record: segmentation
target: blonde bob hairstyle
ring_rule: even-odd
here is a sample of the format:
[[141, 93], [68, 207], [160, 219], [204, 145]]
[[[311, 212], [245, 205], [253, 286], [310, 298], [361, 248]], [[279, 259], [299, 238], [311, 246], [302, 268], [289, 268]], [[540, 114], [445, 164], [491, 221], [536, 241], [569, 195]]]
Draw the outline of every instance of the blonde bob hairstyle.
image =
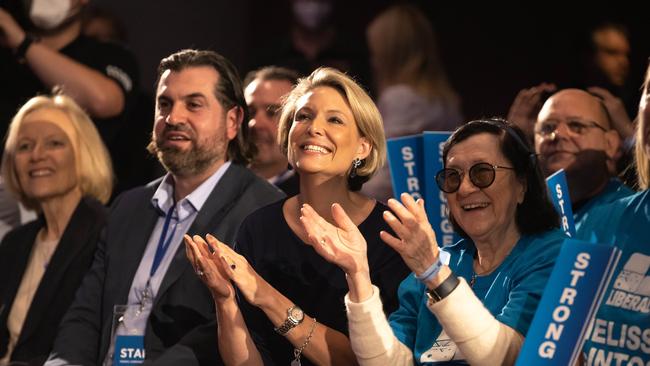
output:
[[57, 94], [50, 96], [35, 96], [22, 106], [12, 120], [8, 130], [2, 160], [2, 175], [8, 188], [18, 199], [22, 204], [31, 209], [40, 210], [40, 203], [27, 196], [20, 185], [15, 168], [15, 157], [18, 133], [25, 117], [36, 110], [45, 109], [54, 109], [63, 112], [69, 119], [75, 131], [76, 136], [67, 136], [71, 141], [75, 153], [76, 169], [79, 180], [79, 185], [83, 196], [93, 197], [105, 204], [110, 198], [113, 186], [113, 174], [110, 156], [94, 124], [86, 113], [68, 96], [61, 94]]
[[338, 91], [347, 103], [351, 110], [357, 126], [360, 136], [365, 137], [371, 146], [370, 154], [362, 162], [361, 166], [357, 169], [355, 177], [350, 178], [348, 173], [348, 185], [350, 190], [358, 191], [365, 182], [385, 163], [386, 145], [382, 118], [375, 104], [364, 90], [351, 78], [345, 74], [333, 68], [321, 67], [312, 72], [308, 77], [299, 79], [295, 87], [286, 97], [283, 104], [278, 129], [278, 143], [283, 153], [287, 155], [288, 151], [289, 133], [295, 117], [297, 101], [304, 95], [318, 87], [330, 87]]

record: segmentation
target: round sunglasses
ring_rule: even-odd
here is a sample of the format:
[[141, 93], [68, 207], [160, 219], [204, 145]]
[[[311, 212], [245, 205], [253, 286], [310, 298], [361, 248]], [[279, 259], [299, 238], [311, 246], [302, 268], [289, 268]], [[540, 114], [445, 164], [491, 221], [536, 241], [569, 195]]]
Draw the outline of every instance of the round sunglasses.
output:
[[[469, 178], [473, 185], [479, 188], [487, 188], [494, 182], [497, 169], [505, 169], [514, 170], [514, 168], [489, 164], [490, 163], [481, 162], [470, 167], [469, 172]], [[453, 193], [459, 190], [465, 173], [456, 169], [449, 168], [445, 168], [436, 173], [436, 182], [441, 191], [447, 193]]]

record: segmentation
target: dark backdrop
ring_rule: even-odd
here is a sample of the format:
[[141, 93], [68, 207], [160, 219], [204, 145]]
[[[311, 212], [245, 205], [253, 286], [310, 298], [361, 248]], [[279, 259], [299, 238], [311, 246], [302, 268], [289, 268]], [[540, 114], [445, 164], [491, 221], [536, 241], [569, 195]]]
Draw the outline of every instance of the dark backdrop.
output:
[[[506, 114], [509, 105], [519, 89], [544, 81], [554, 81], [563, 84], [569, 83], [580, 70], [579, 59], [579, 44], [586, 31], [595, 24], [607, 20], [623, 23], [629, 28], [632, 38], [632, 85], [640, 86], [650, 49], [650, 33], [647, 28], [647, 13], [641, 3], [578, 4], [538, 2], [501, 8], [464, 2], [416, 1], [433, 21], [440, 42], [442, 55], [450, 80], [461, 96], [466, 117], [470, 118]], [[291, 19], [288, 0], [262, 1], [258, 0], [225, 1], [213, 0], [93, 0], [97, 4], [114, 11], [123, 19], [129, 34], [129, 43], [139, 59], [144, 88], [152, 92], [155, 79], [155, 68], [160, 58], [178, 49], [189, 47], [213, 48], [230, 58], [244, 73], [253, 65], [260, 49], [279, 38], [286, 37]], [[362, 50], [365, 27], [375, 14], [392, 2], [385, 0], [337, 0], [336, 5], [336, 21], [341, 31]], [[568, 9], [578, 6], [582, 9]]]

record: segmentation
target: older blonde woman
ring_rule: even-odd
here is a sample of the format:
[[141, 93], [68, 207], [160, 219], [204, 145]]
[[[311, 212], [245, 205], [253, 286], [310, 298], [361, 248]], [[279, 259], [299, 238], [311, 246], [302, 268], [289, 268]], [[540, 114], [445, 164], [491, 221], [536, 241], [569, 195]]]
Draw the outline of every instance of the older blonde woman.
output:
[[[334, 69], [320, 68], [299, 82], [289, 95], [283, 107], [279, 127], [279, 143], [300, 178], [300, 194], [261, 209], [252, 215], [242, 224], [236, 244], [237, 253], [209, 236], [208, 241], [216, 250], [214, 255], [197, 235], [193, 241], [187, 238], [189, 257], [212, 291], [216, 305], [219, 328], [219, 349], [226, 364], [260, 363], [287, 364], [294, 362], [342, 365], [354, 364], [356, 361], [348, 340], [343, 299], [349, 279], [335, 266], [321, 258], [308, 244], [308, 235], [300, 220], [300, 208], [307, 202], [327, 220], [333, 220], [329, 209], [335, 201], [349, 212], [352, 221], [368, 238], [368, 266], [373, 279], [381, 290], [386, 312], [397, 308], [397, 286], [408, 271], [397, 253], [380, 242], [378, 232], [389, 229], [380, 216], [388, 207], [358, 193], [362, 185], [384, 163], [385, 145], [381, 117], [369, 97], [352, 79]], [[243, 301], [236, 302], [234, 289], [228, 280], [232, 280]]]
[[0, 363], [18, 361], [36, 365], [44, 362], [50, 351], [58, 325], [92, 261], [97, 239], [106, 217], [104, 204], [109, 199], [112, 187], [112, 172], [110, 158], [93, 123], [85, 112], [70, 98], [64, 95], [34, 97], [25, 104], [14, 117], [9, 128], [2, 161], [2, 174], [9, 190], [27, 207], [39, 212], [38, 219], [19, 227], [7, 234], [0, 246], [0, 355]]

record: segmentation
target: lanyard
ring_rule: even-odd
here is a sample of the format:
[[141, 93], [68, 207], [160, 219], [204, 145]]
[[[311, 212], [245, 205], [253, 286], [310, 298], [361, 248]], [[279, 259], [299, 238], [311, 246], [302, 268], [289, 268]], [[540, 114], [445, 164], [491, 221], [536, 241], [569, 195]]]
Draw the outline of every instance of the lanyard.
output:
[[167, 233], [169, 229], [170, 222], [176, 206], [176, 201], [174, 203], [166, 215], [163, 227], [154, 258], [150, 272], [150, 279], [154, 275], [160, 264], [174, 236], [178, 222], [175, 223], [170, 235], [167, 239]]

